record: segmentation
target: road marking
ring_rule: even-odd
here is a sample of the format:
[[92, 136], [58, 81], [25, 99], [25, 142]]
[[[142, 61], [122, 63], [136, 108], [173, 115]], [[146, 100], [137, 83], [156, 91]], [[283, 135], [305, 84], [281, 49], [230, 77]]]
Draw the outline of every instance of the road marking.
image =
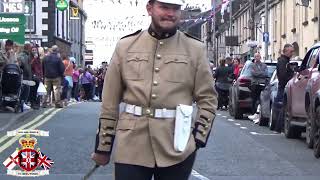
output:
[[280, 134], [274, 134], [260, 133], [254, 132], [250, 132], [250, 134], [254, 135], [267, 136], [273, 136], [282, 135]]
[[[38, 116], [33, 120], [16, 129], [16, 130], [20, 130], [25, 128], [35, 123], [40, 120], [41, 120], [42, 117], [46, 116], [46, 115], [51, 113], [54, 109], [55, 108], [51, 108], [47, 110], [42, 114]], [[7, 137], [5, 134], [2, 138], [1, 136], [0, 143], [0, 144], [9, 138], [11, 137]]]
[[222, 116], [223, 118], [227, 118], [227, 116]]
[[249, 129], [246, 127], [239, 127], [242, 129]]
[[[28, 128], [28, 129], [33, 130], [38, 127], [40, 126], [51, 119], [56, 113], [62, 110], [63, 109], [56, 109], [56, 110], [51, 113], [51, 114], [46, 117], [41, 121], [40, 121], [36, 124]], [[6, 149], [9, 147], [23, 135], [19, 135], [17, 136], [16, 136], [11, 139], [3, 145], [0, 148], [0, 153], [1, 153]]]
[[233, 123], [237, 126], [240, 126], [242, 124], [238, 123]]
[[211, 180], [207, 178], [208, 177], [203, 176], [196, 171], [194, 170], [192, 170], [191, 175], [197, 178], [197, 179], [204, 180]]
[[220, 116], [222, 115], [218, 113], [217, 115]]
[[228, 119], [228, 121], [232, 122], [236, 121], [232, 119]]

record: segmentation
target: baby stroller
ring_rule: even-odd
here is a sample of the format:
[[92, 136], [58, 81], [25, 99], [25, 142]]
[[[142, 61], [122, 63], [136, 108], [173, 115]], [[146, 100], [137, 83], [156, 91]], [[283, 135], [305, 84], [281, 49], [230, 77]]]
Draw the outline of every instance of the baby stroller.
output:
[[18, 113], [20, 108], [22, 112], [23, 110], [22, 103], [20, 102], [20, 98], [22, 86], [22, 81], [23, 77], [22, 72], [19, 66], [15, 64], [9, 64], [4, 67], [2, 74], [1, 81], [2, 98], [1, 96], [2, 104], [4, 107], [8, 106], [14, 108], [15, 112]]

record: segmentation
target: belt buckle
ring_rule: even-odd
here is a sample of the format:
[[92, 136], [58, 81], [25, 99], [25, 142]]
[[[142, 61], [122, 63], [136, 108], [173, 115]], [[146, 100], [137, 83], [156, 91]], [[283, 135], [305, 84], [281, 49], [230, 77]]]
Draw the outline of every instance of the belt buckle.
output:
[[138, 106], [135, 105], [134, 107], [134, 111], [133, 109], [135, 115], [141, 116], [142, 114], [142, 108]]
[[143, 114], [149, 117], [154, 117], [154, 112], [155, 112], [153, 108], [145, 108]]

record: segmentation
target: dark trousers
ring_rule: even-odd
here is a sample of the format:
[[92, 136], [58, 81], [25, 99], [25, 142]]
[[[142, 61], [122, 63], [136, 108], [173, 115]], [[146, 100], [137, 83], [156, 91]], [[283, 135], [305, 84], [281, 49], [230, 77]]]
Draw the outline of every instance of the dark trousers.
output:
[[258, 103], [260, 99], [260, 95], [263, 90], [264, 90], [264, 86], [261, 86], [257, 84], [253, 84], [251, 85], [252, 99], [252, 114], [256, 113], [257, 111]]
[[178, 164], [169, 167], [159, 168], [161, 167], [150, 168], [141, 166], [131, 165], [125, 164], [115, 163], [115, 180], [151, 180], [153, 176], [155, 180], [188, 180], [189, 177], [191, 173], [193, 165], [195, 160], [196, 152], [194, 152], [184, 161]]
[[91, 92], [92, 84], [90, 83], [86, 84], [82, 84], [83, 88], [85, 92], [85, 98], [83, 99], [87, 100], [90, 100], [91, 98]]
[[277, 117], [275, 129], [277, 132], [281, 132], [283, 130], [284, 124], [284, 110], [283, 106], [284, 96], [284, 88], [279, 87], [277, 92], [277, 96], [275, 98], [273, 105], [275, 116], [276, 117]]
[[73, 98], [77, 100], [78, 100], [79, 93], [78, 82], [73, 82], [72, 95], [71, 93], [72, 97]]
[[33, 78], [33, 82], [34, 80], [36, 84], [35, 86], [31, 86], [30, 88], [30, 92], [29, 97], [32, 107], [35, 106], [40, 106], [40, 98], [37, 94], [37, 91], [39, 86], [40, 80], [37, 78]]

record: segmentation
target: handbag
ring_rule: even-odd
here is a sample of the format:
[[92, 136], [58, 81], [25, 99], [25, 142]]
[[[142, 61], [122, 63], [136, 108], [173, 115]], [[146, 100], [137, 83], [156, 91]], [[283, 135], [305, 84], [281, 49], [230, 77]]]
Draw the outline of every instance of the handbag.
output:
[[41, 82], [40, 81], [37, 91], [37, 95], [46, 95], [47, 93], [47, 91], [43, 83]]
[[176, 108], [175, 130], [174, 133], [174, 149], [179, 152], [183, 152], [185, 149], [188, 143], [190, 136], [191, 132], [192, 116], [193, 110], [193, 106], [179, 104]]

